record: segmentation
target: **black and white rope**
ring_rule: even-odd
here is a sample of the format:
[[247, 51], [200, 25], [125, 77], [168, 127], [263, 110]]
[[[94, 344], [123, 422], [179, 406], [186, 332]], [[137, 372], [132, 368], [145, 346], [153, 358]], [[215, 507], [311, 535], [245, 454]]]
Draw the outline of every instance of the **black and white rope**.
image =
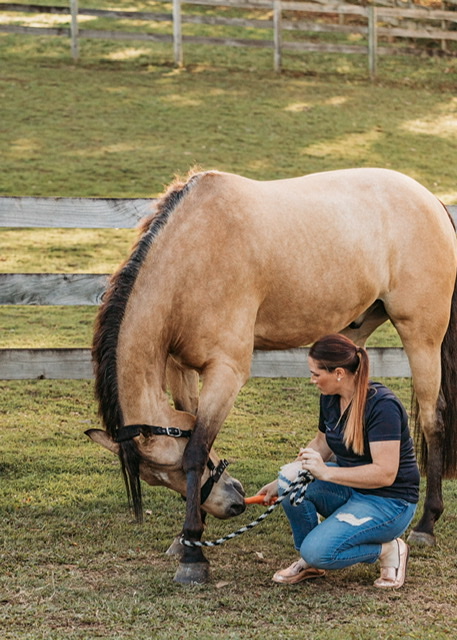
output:
[[290, 495], [290, 503], [297, 506], [303, 502], [308, 485], [314, 480], [313, 476], [306, 470], [301, 470], [296, 479], [289, 486], [282, 495], [278, 497], [274, 504], [270, 505], [266, 511], [255, 520], [232, 533], [213, 541], [198, 541], [186, 540], [183, 536], [180, 540], [181, 544], [190, 547], [213, 547], [218, 546], [250, 530], [259, 524], [271, 514], [286, 497]]

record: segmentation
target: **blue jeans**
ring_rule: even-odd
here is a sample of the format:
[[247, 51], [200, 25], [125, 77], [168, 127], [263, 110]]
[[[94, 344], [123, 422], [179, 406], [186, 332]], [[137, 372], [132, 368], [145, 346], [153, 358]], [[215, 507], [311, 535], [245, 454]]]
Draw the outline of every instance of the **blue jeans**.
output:
[[[380, 556], [382, 543], [389, 542], [402, 535], [410, 523], [415, 513], [417, 505], [402, 499], [385, 498], [380, 496], [363, 494], [354, 489], [333, 483], [315, 480], [307, 488], [305, 500], [298, 506], [291, 505], [288, 495], [283, 501], [282, 505], [291, 525], [295, 547], [309, 566], [322, 569], [340, 569], [358, 563], [374, 563]], [[285, 492], [284, 485], [289, 482], [280, 475], [279, 490], [280, 495]], [[325, 518], [319, 525], [318, 513]]]

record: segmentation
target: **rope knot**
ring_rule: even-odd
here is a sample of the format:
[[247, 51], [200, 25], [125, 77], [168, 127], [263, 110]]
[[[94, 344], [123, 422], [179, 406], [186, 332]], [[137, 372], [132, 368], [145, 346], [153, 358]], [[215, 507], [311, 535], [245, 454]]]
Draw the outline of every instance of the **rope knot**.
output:
[[312, 475], [306, 470], [301, 470], [298, 474], [296, 480], [292, 482], [288, 490], [284, 493], [282, 497], [284, 497], [289, 494], [290, 503], [294, 506], [298, 506], [304, 501], [306, 492], [308, 486], [314, 479]]

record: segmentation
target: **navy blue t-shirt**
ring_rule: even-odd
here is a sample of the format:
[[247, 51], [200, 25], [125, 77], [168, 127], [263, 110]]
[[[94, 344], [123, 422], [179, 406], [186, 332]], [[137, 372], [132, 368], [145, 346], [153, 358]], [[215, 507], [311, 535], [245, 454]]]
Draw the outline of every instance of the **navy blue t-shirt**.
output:
[[372, 458], [370, 453], [369, 442], [400, 440], [400, 457], [399, 468], [396, 479], [391, 486], [372, 489], [355, 489], [361, 493], [377, 495], [390, 498], [404, 499], [412, 503], [418, 503], [420, 476], [415, 456], [413, 443], [409, 431], [407, 414], [402, 404], [392, 391], [381, 384], [376, 382], [370, 382], [365, 413], [364, 436], [364, 451], [362, 455], [355, 454], [353, 450], [346, 447], [343, 440], [345, 423], [347, 418], [347, 411], [341, 416], [339, 395], [320, 395], [320, 406], [319, 430], [325, 434], [327, 443], [336, 457], [337, 464], [342, 467], [358, 466], [372, 463]]

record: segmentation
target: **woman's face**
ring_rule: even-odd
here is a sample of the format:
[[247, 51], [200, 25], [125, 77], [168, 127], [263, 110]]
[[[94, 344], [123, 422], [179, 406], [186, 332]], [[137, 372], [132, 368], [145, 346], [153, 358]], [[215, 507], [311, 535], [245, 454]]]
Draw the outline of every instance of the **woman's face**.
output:
[[334, 395], [339, 393], [341, 386], [337, 380], [340, 369], [329, 371], [325, 368], [321, 368], [320, 363], [309, 356], [308, 361], [311, 376], [310, 381], [317, 386], [320, 392], [325, 395]]

